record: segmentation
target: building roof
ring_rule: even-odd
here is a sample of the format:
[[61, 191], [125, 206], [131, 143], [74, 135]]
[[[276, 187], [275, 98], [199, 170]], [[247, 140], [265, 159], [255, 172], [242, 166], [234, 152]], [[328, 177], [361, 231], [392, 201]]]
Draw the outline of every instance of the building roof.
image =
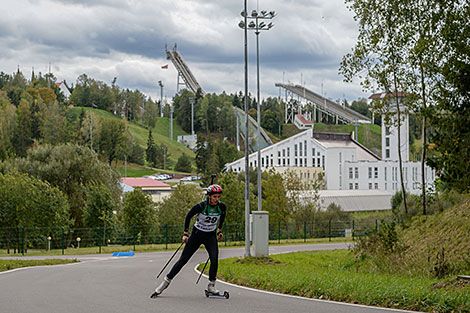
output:
[[160, 181], [149, 178], [143, 177], [125, 177], [120, 179], [120, 182], [132, 187], [151, 188], [159, 188], [157, 187], [164, 188], [171, 188], [171, 186], [167, 184]]
[[308, 120], [301, 114], [296, 114], [295, 117], [300, 120], [301, 123], [304, 124], [312, 124], [314, 123], [310, 120]]
[[356, 148], [356, 154], [357, 160], [368, 161], [375, 161], [380, 160], [380, 157], [358, 142], [353, 139], [351, 134], [345, 133], [337, 133], [317, 132], [313, 132], [313, 138], [317, 140], [320, 144], [326, 148]]
[[[387, 92], [383, 92], [381, 93], [377, 93], [373, 94], [368, 98], [371, 99], [378, 99], [388, 97], [394, 97], [395, 95], [396, 94], [391, 92], [385, 93]], [[399, 97], [404, 97], [408, 94], [404, 92], [398, 92], [397, 95]]]

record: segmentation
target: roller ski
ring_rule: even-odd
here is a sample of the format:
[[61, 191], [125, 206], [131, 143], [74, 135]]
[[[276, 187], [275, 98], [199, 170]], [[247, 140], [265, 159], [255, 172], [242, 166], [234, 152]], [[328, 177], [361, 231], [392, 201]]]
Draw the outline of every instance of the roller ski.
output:
[[224, 291], [223, 294], [219, 292], [218, 293], [214, 293], [210, 292], [207, 290], [205, 290], [205, 296], [209, 298], [210, 297], [222, 297], [228, 299], [229, 299], [229, 293], [228, 291]]
[[224, 291], [222, 295], [215, 287], [215, 281], [209, 281], [207, 289], [206, 288], [205, 293], [206, 297], [212, 297], [210, 296], [217, 297], [225, 297], [227, 300], [229, 297], [229, 293], [228, 291]]

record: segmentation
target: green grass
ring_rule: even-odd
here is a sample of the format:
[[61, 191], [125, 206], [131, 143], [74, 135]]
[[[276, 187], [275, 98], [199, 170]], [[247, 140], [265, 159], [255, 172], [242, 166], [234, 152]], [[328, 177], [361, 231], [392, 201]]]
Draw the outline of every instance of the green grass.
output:
[[[164, 244], [144, 244], [128, 245], [101, 246], [101, 254], [111, 254], [114, 252], [125, 252], [131, 250], [137, 253], [171, 250], [175, 250], [181, 243], [169, 243], [168, 245]], [[323, 238], [307, 239], [304, 243], [304, 239], [299, 239], [281, 240], [279, 244], [277, 240], [271, 240], [269, 244], [273, 246], [280, 245], [318, 244], [327, 243], [352, 242], [352, 238], [342, 238], [331, 238], [331, 242], [328, 238]], [[74, 255], [99, 254], [99, 247], [95, 246], [93, 247], [70, 248], [64, 249], [64, 255]], [[47, 256], [62, 255], [62, 249], [51, 249], [50, 251], [44, 250], [33, 250], [29, 249], [25, 256]], [[232, 248], [235, 247], [243, 247], [246, 243], [243, 241], [236, 241], [224, 243], [223, 241], [218, 244], [220, 248], [228, 247]], [[10, 256], [21, 257], [21, 254], [7, 254], [5, 250], [0, 250], [0, 257], [8, 257]]]
[[0, 272], [2, 271], [6, 271], [18, 268], [25, 267], [37, 266], [54, 265], [72, 263], [79, 262], [79, 261], [75, 259], [71, 260], [57, 259], [46, 259], [44, 260], [0, 260]]
[[[175, 171], [159, 169], [147, 167], [132, 163], [127, 163], [127, 171], [126, 171], [124, 161], [117, 161], [112, 165], [114, 169], [118, 171], [123, 177], [140, 177], [148, 175], [152, 175], [157, 173], [178, 174], [185, 174], [187, 175], [192, 173], [186, 173]], [[125, 174], [127, 172], [127, 176]]]
[[244, 286], [300, 296], [377, 306], [434, 312], [470, 312], [470, 284], [458, 283], [452, 279], [442, 280], [428, 278], [375, 273], [358, 270], [354, 267], [354, 256], [344, 249], [333, 251], [317, 251], [275, 255], [270, 259], [244, 259], [232, 258], [219, 261], [219, 274], [220, 279]]

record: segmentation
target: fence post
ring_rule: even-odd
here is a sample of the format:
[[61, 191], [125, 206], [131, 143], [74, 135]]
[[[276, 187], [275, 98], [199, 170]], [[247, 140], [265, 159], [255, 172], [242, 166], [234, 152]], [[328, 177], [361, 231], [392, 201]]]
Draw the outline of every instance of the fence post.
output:
[[281, 232], [281, 228], [280, 227], [281, 223], [279, 220], [278, 225], [278, 243], [280, 243]]
[[135, 253], [136, 250], [136, 226], [134, 225], [132, 226], [133, 232], [133, 247]]
[[64, 229], [65, 228], [61, 227], [61, 236], [62, 234], [61, 238], [62, 254], [63, 255], [64, 255], [65, 245], [65, 238]]
[[25, 247], [25, 229], [26, 228], [22, 227], [22, 254], [24, 257]]
[[331, 227], [331, 220], [329, 220], [329, 241], [331, 241], [331, 234], [332, 236], [331, 230], [332, 232]]
[[227, 246], [227, 239], [228, 235], [227, 228], [227, 223], [224, 223], [224, 234], [225, 232], [224, 241], [225, 246]]
[[168, 224], [165, 224], [165, 249], [168, 249]]
[[355, 235], [355, 222], [353, 219], [352, 224], [352, 238], [354, 241]]
[[100, 225], [99, 230], [99, 243], [98, 241], [99, 249], [99, 254], [101, 254], [101, 244], [102, 232], [102, 228]]
[[305, 220], [304, 222], [304, 244], [306, 241], [306, 236], [307, 238], [306, 231], [306, 227], [307, 229], [306, 222]]

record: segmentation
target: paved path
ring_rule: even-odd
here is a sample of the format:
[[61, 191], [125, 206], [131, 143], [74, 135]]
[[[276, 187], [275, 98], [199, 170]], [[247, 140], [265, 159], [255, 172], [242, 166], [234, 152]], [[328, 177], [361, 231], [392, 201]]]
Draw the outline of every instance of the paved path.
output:
[[[195, 285], [198, 275], [194, 270], [196, 264], [207, 261], [207, 253], [200, 249], [174, 280], [166, 292], [156, 299], [149, 298], [157, 283], [155, 277], [170, 257], [172, 252], [137, 253], [135, 257], [119, 258], [103, 255], [65, 256], [69, 258], [78, 258], [82, 262], [67, 265], [35, 267], [8, 272], [0, 273], [0, 312], [5, 313], [41, 313], [68, 312], [72, 313], [91, 312], [109, 313], [150, 312], [184, 312], [197, 313], [220, 312], [228, 313], [259, 312], [273, 313], [278, 312], [313, 312], [317, 313], [326, 312], [335, 313], [358, 312], [397, 312], [392, 310], [352, 305], [280, 295], [250, 290], [218, 282], [217, 289], [230, 291], [230, 299], [218, 298], [206, 298], [203, 291], [207, 283], [207, 278], [202, 278], [199, 284]], [[307, 250], [316, 250], [346, 248], [346, 243], [288, 246], [270, 246], [270, 254]], [[244, 255], [244, 248], [220, 249], [221, 258]]]

